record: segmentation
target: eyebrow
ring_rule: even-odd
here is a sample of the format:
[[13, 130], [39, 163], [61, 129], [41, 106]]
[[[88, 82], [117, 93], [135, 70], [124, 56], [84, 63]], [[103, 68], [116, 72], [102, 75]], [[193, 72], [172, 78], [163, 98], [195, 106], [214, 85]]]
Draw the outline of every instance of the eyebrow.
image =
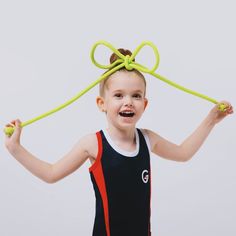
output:
[[[132, 91], [132, 93], [144, 93], [144, 91], [140, 90], [136, 90]], [[112, 93], [122, 92], [125, 90], [119, 89], [112, 91]]]
[[134, 93], [144, 93], [144, 91], [140, 90], [135, 90]]

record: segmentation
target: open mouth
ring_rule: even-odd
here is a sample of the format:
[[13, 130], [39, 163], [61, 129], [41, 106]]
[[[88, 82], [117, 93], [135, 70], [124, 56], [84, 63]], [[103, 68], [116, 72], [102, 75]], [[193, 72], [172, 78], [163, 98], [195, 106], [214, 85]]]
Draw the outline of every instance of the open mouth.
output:
[[119, 115], [123, 117], [132, 117], [136, 114], [134, 112], [130, 112], [127, 111], [123, 112], [119, 112]]

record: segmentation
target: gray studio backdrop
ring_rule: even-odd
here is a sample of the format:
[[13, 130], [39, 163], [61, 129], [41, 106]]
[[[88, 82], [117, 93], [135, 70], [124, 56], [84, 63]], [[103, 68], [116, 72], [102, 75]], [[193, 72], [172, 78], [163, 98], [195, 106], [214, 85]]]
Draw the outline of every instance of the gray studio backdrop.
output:
[[[133, 50], [142, 40], [149, 40], [156, 44], [160, 53], [161, 61], [157, 72], [180, 84], [220, 100], [227, 100], [236, 106], [235, 83], [236, 74], [235, 69], [236, 41], [235, 22], [235, 1], [189, 1], [185, 0], [175, 1], [101, 1], [13, 1], [0, 1], [0, 128], [16, 117], [26, 121], [57, 106], [73, 97], [104, 72], [91, 64], [89, 56], [90, 48], [97, 40], [104, 39], [116, 46]], [[235, 144], [236, 137], [235, 114], [216, 126], [203, 146], [190, 162], [182, 163], [167, 161], [152, 154], [152, 231], [154, 236], [206, 236], [236, 235], [235, 221], [236, 217], [236, 171]], [[90, 163], [86, 162], [81, 168], [66, 178], [55, 184], [47, 184], [32, 175], [10, 156], [4, 146], [4, 136], [2, 132], [0, 147], [0, 236], [30, 236], [53, 235], [62, 236], [91, 235], [95, 210], [95, 198], [88, 170]], [[105, 117], [97, 109], [95, 102], [98, 89], [94, 89], [68, 108], [48, 118], [24, 128], [22, 136], [22, 144], [40, 159], [53, 163], [63, 156], [84, 135], [106, 127]], [[138, 126], [151, 129], [173, 142], [180, 144], [200, 123], [212, 108], [213, 104], [177, 90], [152, 77], [147, 75], [149, 105]], [[152, 65], [153, 54], [147, 47], [140, 55], [140, 62]], [[97, 57], [107, 63], [110, 54], [108, 50], [99, 48]]]

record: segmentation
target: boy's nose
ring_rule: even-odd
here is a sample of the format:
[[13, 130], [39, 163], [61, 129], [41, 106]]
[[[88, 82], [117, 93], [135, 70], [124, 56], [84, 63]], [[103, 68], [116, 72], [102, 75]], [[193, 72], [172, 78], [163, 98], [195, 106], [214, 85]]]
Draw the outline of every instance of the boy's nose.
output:
[[127, 96], [125, 98], [125, 105], [128, 106], [132, 106], [133, 104], [131, 97]]

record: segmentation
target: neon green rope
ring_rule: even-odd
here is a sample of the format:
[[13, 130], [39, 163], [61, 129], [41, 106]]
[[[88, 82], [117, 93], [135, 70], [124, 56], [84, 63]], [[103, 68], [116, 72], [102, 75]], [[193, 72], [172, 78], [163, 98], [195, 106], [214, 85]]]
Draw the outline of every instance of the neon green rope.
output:
[[[146, 41], [142, 42], [134, 51], [131, 56], [127, 55], [125, 56], [121, 53], [109, 43], [105, 41], [97, 41], [92, 48], [90, 55], [93, 63], [98, 67], [104, 69], [108, 69], [108, 71], [97, 79], [97, 80], [90, 84], [90, 85], [80, 92], [74, 97], [65, 103], [39, 116], [25, 122], [21, 123], [21, 127], [24, 127], [30, 124], [48, 116], [64, 108], [72, 103], [77, 100], [95, 86], [102, 81], [102, 80], [118, 70], [122, 68], [126, 68], [127, 70], [131, 70], [135, 69], [140, 71], [146, 73], [150, 74], [166, 83], [179, 89], [183, 91], [209, 101], [215, 104], [219, 104], [218, 108], [223, 112], [226, 108], [226, 104], [221, 104], [214, 99], [186, 88], [171, 81], [167, 79], [162, 76], [155, 73], [155, 72], [159, 65], [159, 55], [158, 51], [156, 47], [152, 42]], [[101, 45], [104, 45], [110, 49], [120, 58], [111, 64], [105, 65], [99, 64], [95, 59], [95, 52], [96, 48]], [[144, 46], [150, 46], [153, 50], [156, 60], [154, 66], [150, 69], [138, 63], [134, 62], [134, 59], [139, 52]], [[14, 131], [14, 127], [5, 127], [4, 131], [6, 135], [11, 136]]]

